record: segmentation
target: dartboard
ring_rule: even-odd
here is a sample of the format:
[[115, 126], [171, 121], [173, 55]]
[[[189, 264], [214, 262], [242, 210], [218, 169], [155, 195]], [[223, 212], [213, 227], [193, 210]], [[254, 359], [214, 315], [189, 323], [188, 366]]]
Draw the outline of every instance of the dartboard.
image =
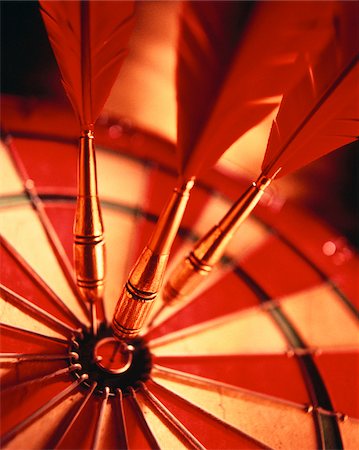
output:
[[[160, 296], [143, 333], [131, 343], [131, 354], [119, 350], [109, 326], [116, 302], [129, 271], [152, 230], [168, 193], [175, 183], [173, 148], [167, 142], [124, 121], [106, 118], [99, 124], [97, 132], [97, 154], [99, 190], [103, 209], [107, 250], [107, 269], [104, 308], [99, 314], [99, 325], [96, 336], [91, 331], [88, 307], [81, 299], [74, 284], [72, 261], [72, 231], [76, 197], [76, 175], [77, 137], [71, 113], [56, 105], [6, 98], [7, 113], [1, 145], [1, 270], [2, 276], [1, 329], [2, 441], [4, 448], [24, 449], [53, 448], [96, 448], [100, 449], [187, 448], [357, 448], [359, 440], [358, 375], [358, 301], [355, 283], [358, 258], [342, 237], [276, 191], [270, 192], [237, 234], [214, 276], [184, 302], [165, 307]], [[168, 273], [208, 228], [216, 222], [246, 186], [246, 180], [214, 170], [198, 183], [176, 239]]]

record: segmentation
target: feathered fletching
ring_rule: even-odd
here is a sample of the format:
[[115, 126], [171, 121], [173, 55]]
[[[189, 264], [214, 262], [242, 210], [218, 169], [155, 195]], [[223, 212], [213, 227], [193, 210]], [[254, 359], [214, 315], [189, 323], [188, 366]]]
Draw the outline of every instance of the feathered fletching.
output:
[[293, 63], [303, 49], [319, 46], [329, 32], [333, 6], [330, 2], [228, 2], [194, 1], [185, 3], [182, 14], [178, 47], [177, 85], [178, 107], [178, 150], [180, 174], [188, 178], [213, 165], [226, 149], [243, 134], [259, 122], [278, 105], [279, 100], [274, 98], [282, 94], [298, 74], [298, 65], [295, 72]]
[[41, 12], [56, 59], [60, 68], [64, 87], [79, 120], [82, 129], [91, 129], [99, 115], [114, 83], [126, 54], [126, 47], [133, 27], [134, 7], [134, 1], [89, 1], [85, 0], [61, 1], [46, 1], [40, 0]]
[[359, 71], [359, 38], [357, 26], [359, 19], [358, 3], [340, 2], [334, 23], [335, 34], [314, 62], [307, 55], [308, 67], [306, 74], [283, 98], [277, 117], [272, 127], [262, 168], [264, 174], [271, 176], [279, 170], [278, 177], [285, 175], [298, 169], [318, 158], [357, 139], [359, 135], [359, 93], [358, 89]]

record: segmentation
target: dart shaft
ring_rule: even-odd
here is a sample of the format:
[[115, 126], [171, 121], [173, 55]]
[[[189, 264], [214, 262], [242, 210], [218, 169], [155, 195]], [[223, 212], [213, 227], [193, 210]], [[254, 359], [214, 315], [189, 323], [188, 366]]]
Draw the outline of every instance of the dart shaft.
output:
[[78, 163], [78, 193], [74, 229], [74, 256], [76, 279], [78, 287], [84, 299], [92, 303], [102, 300], [105, 272], [105, 250], [103, 226], [100, 204], [97, 192], [97, 182], [95, 153], [93, 133], [87, 130], [80, 138], [80, 145]]
[[195, 289], [201, 284], [211, 271], [214, 266], [219, 262], [224, 253], [227, 246], [239, 227], [252, 211], [259, 201], [272, 179], [265, 176], [261, 175], [237, 201], [217, 225], [212, 228], [196, 245], [193, 250], [175, 269], [165, 287], [163, 297], [164, 301], [169, 303], [186, 298]]
[[112, 325], [114, 333], [118, 338], [133, 338], [138, 335], [148, 316], [158, 292], [162, 285], [163, 278], [171, 247], [176, 235], [189, 197], [190, 191], [193, 185], [193, 181], [189, 181], [179, 188], [174, 190], [169, 202], [163, 211], [161, 215], [151, 238], [148, 244], [144, 249], [131, 272], [128, 280], [122, 292], [116, 307]]

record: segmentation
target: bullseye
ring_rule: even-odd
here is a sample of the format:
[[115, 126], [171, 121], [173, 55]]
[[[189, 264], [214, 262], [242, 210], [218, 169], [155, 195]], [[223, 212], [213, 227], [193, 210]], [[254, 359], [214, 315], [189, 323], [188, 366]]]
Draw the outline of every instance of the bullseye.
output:
[[[148, 379], [152, 367], [151, 356], [146, 343], [143, 339], [137, 338], [129, 342], [119, 341], [112, 336], [112, 330], [102, 323], [95, 336], [91, 331], [85, 331], [74, 339], [72, 339], [69, 348], [70, 364], [77, 363], [80, 368], [72, 372], [77, 379], [87, 373], [88, 379], [81, 384], [89, 388], [96, 382], [95, 392], [102, 395], [108, 387], [110, 396], [114, 395], [119, 388], [126, 396], [129, 388], [136, 389], [140, 383]], [[76, 362], [72, 355], [76, 355]]]
[[114, 338], [106, 338], [100, 341], [95, 345], [94, 354], [96, 364], [102, 369], [111, 373], [118, 374], [122, 373], [129, 369], [133, 359], [134, 346], [128, 344], [124, 342], [121, 342]]

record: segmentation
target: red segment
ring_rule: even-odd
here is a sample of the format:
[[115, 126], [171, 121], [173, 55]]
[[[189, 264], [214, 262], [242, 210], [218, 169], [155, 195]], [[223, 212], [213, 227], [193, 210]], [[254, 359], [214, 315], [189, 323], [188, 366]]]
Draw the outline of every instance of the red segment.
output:
[[117, 406], [115, 403], [118, 399], [110, 398], [107, 406], [110, 410], [108, 419], [102, 431], [100, 441], [100, 448], [105, 449], [120, 449], [125, 448], [125, 446], [123, 434], [123, 430], [121, 429]]
[[[61, 306], [57, 305], [55, 302], [37, 282], [26, 269], [10, 252], [6, 250], [4, 246], [1, 246], [0, 251], [0, 258], [2, 263], [1, 278], [1, 282], [10, 289], [42, 309], [56, 317], [70, 326], [75, 326], [64, 311]], [[40, 317], [35, 313], [30, 312], [28, 313], [42, 322], [46, 321]], [[20, 302], [14, 302], [14, 305], [18, 306], [25, 311], [28, 311], [22, 307]], [[50, 327], [55, 326], [50, 323], [49, 322]]]
[[[92, 395], [71, 428], [58, 448], [71, 450], [75, 449], [79, 450], [92, 448], [92, 445], [96, 428], [96, 425], [99, 413], [100, 406], [102, 399], [93, 395]], [[63, 432], [80, 405], [81, 400], [75, 404], [70, 413], [59, 425], [57, 437], [59, 438], [63, 433]], [[83, 393], [86, 395], [87, 391]]]
[[22, 138], [14, 138], [12, 143], [14, 154], [18, 156], [24, 166], [29, 177], [33, 180], [38, 191], [42, 193], [47, 192], [66, 193], [68, 194], [76, 192], [77, 172], [77, 144], [68, 144], [45, 140], [37, 140]]
[[[2, 389], [6, 389], [7, 387], [11, 387], [23, 382], [34, 379], [38, 377], [42, 377], [48, 374], [68, 366], [68, 359], [61, 359], [63, 360], [45, 361], [47, 360], [39, 361], [40, 360], [32, 361], [23, 361], [15, 363], [11, 362], [1, 361], [1, 367], [7, 369], [2, 373], [1, 382]], [[60, 352], [61, 355], [66, 356], [65, 352]]]
[[41, 336], [37, 336], [33, 334], [13, 329], [7, 328], [1, 325], [0, 328], [0, 344], [1, 352], [6, 353], [66, 353], [67, 343], [63, 344]]
[[34, 97], [30, 99], [8, 95], [2, 97], [2, 102], [4, 102], [4, 110], [6, 105], [6, 113], [2, 117], [3, 125], [6, 131], [12, 132], [16, 131], [26, 133], [39, 133], [47, 135], [61, 136], [75, 138], [79, 133], [79, 129], [77, 120], [68, 101], [63, 104], [48, 102], [42, 100], [40, 101]]
[[205, 448], [212, 449], [226, 449], [230, 450], [237, 449], [252, 449], [265, 448], [249, 437], [219, 421], [207, 414], [202, 410], [184, 400], [167, 390], [152, 382], [148, 382], [147, 386], [151, 393], [155, 395], [176, 417], [200, 442]]
[[309, 398], [301, 374], [299, 366], [295, 358], [290, 358], [284, 355], [238, 355], [204, 356], [154, 357], [154, 363], [163, 366], [236, 386], [264, 394], [284, 399], [303, 404], [309, 403]]
[[41, 382], [41, 380], [31, 386], [30, 390], [28, 386], [21, 388], [17, 388], [9, 392], [10, 393], [3, 392], [1, 398], [2, 404], [7, 406], [0, 409], [1, 417], [1, 422], [2, 426], [1, 431], [2, 436], [41, 407], [59, 393], [69, 386], [72, 381], [68, 375], [57, 377], [51, 380]]
[[[3, 95], [1, 100], [7, 113], [2, 116], [2, 126], [6, 131], [14, 133], [27, 133], [32, 135], [53, 137], [54, 140], [60, 139], [69, 139], [76, 142], [80, 133], [78, 122], [67, 99], [64, 104], [42, 101], [35, 99], [26, 99], [8, 95]], [[164, 166], [169, 167], [175, 172], [177, 166], [174, 144], [150, 132], [145, 133], [131, 125], [122, 122], [116, 119], [111, 119], [102, 124], [100, 117], [95, 126], [95, 137], [97, 145], [101, 145], [136, 157], [145, 160], [160, 161]], [[112, 133], [115, 127], [116, 132]]]
[[315, 361], [322, 376], [333, 404], [333, 408], [338, 412], [343, 413], [352, 417], [359, 418], [359, 398], [357, 394], [359, 391], [359, 351], [344, 353], [325, 353], [317, 357]]
[[256, 296], [242, 280], [231, 271], [225, 275], [217, 282], [182, 309], [153, 329], [145, 337], [150, 340], [174, 331], [182, 329], [208, 320], [215, 319], [224, 315], [240, 311], [244, 309], [258, 305], [258, 300]]
[[357, 310], [359, 309], [359, 281], [358, 283], [359, 275], [359, 258], [355, 255], [353, 255], [350, 261], [346, 264], [338, 268], [336, 273], [333, 274], [332, 279], [343, 293], [344, 293]]
[[282, 242], [272, 235], [260, 249], [254, 251], [242, 261], [241, 266], [250, 276], [259, 281], [261, 288], [265, 290], [270, 297], [275, 299], [299, 292], [322, 283], [322, 279], [305, 261], [295, 254]]
[[140, 420], [135, 411], [134, 407], [131, 403], [131, 399], [125, 396], [123, 400], [124, 415], [125, 427], [126, 427], [128, 443], [128, 448], [131, 449], [151, 450], [151, 446], [146, 436], [146, 432], [144, 428], [140, 424]]
[[[289, 203], [285, 203], [279, 212], [275, 213], [268, 208], [260, 207], [255, 210], [255, 214], [257, 215], [268, 224], [274, 227], [281, 234], [313, 263], [330, 278], [336, 277], [338, 272], [343, 272], [354, 263], [354, 254], [343, 237], [323, 223], [316, 217], [315, 219], [300, 208]], [[300, 241], [297, 240], [300, 235]]]
[[44, 206], [46, 213], [51, 222], [62, 245], [67, 255], [70, 262], [73, 263], [73, 228], [75, 212], [76, 203], [52, 203], [46, 202]]

